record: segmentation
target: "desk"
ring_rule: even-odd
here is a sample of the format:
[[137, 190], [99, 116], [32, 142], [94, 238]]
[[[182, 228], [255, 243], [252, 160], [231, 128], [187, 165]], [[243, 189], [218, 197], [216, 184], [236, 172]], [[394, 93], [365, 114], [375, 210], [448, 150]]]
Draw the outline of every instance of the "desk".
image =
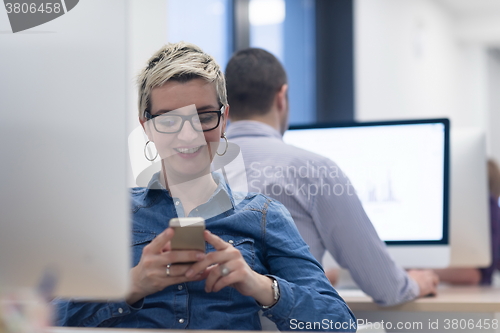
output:
[[[348, 295], [344, 299], [353, 311], [397, 311], [420, 312], [500, 312], [500, 288], [484, 287], [475, 286], [473, 287], [446, 287], [444, 286], [439, 288], [438, 296], [421, 298], [411, 302], [396, 306], [388, 307], [381, 307], [376, 304], [367, 296], [353, 296]], [[342, 291], [339, 292], [342, 297]]]
[[[412, 302], [392, 307], [381, 307], [377, 305], [367, 296], [342, 296], [359, 320], [372, 323], [384, 323], [386, 332], [453, 332], [500, 332], [500, 288], [482, 287], [443, 287], [439, 289], [438, 296], [422, 298]], [[220, 331], [148, 330], [124, 329], [54, 328], [49, 328], [45, 333], [160, 333], [164, 332], [207, 333], [222, 332]], [[483, 324], [487, 321], [491, 324], [493, 320], [497, 320], [498, 328], [464, 329], [453, 329], [451, 320], [455, 320], [458, 326], [461, 322], [467, 324], [471, 320], [475, 325], [479, 322]], [[397, 323], [421, 323], [421, 326], [405, 329], [396, 329]], [[450, 328], [446, 328], [446, 320], [449, 320]], [[393, 329], [388, 329], [388, 322], [392, 325]], [[342, 295], [342, 290], [338, 291]]]
[[[455, 331], [466, 332], [500, 332], [500, 288], [488, 287], [454, 287], [440, 286], [437, 296], [423, 298], [397, 306], [383, 307], [377, 305], [367, 296], [355, 296], [345, 292], [343, 297], [358, 319], [365, 320], [372, 323], [384, 321], [393, 323], [400, 322], [418, 322], [423, 323], [421, 327], [409, 329], [399, 329], [398, 332], [451, 332]], [[470, 323], [478, 324], [491, 323], [495, 320], [499, 325], [495, 328], [474, 327], [474, 330], [466, 326]], [[458, 326], [456, 330], [452, 329], [452, 319]], [[436, 329], [428, 327], [437, 322]], [[467, 328], [460, 330], [460, 324]], [[395, 331], [386, 328], [387, 332]], [[343, 290], [339, 290], [340, 296]]]

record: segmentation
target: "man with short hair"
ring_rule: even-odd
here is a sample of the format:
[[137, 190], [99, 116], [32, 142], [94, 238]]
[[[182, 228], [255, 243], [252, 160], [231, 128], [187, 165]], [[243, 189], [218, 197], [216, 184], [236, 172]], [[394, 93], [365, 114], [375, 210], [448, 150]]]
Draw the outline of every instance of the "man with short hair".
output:
[[[380, 305], [388, 306], [410, 301], [418, 297], [436, 293], [438, 278], [431, 270], [412, 270], [407, 273], [390, 258], [385, 245], [378, 236], [348, 179], [333, 161], [313, 153], [284, 143], [281, 137], [288, 127], [288, 88], [286, 72], [277, 59], [270, 53], [262, 49], [250, 48], [236, 53], [229, 62], [226, 69], [226, 79], [229, 103], [231, 107], [231, 124], [228, 130], [228, 139], [240, 146], [245, 166], [249, 192], [264, 193], [282, 202], [290, 212], [300, 232], [316, 259], [321, 260], [327, 249], [339, 264], [349, 270], [354, 280], [364, 292], [373, 298]], [[343, 191], [332, 191], [342, 186]]]

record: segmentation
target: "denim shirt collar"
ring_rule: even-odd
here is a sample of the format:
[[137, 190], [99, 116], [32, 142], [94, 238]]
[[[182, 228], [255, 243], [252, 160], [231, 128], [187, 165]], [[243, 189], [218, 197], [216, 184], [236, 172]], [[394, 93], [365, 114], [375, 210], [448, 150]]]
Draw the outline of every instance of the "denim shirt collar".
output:
[[233, 122], [228, 126], [227, 135], [229, 139], [240, 137], [270, 137], [282, 140], [282, 136], [279, 131], [269, 125], [266, 124], [259, 121], [247, 120], [242, 120]]
[[[211, 172], [212, 176], [217, 185], [216, 189], [206, 203], [202, 204], [194, 209], [189, 213], [188, 217], [201, 217], [206, 220], [235, 208], [235, 203], [232, 192], [225, 181], [223, 175], [217, 172]], [[151, 190], [160, 190], [165, 191], [166, 195], [172, 199], [176, 208], [178, 217], [185, 217], [182, 203], [179, 199], [174, 197], [172, 198], [170, 193], [163, 185], [160, 181], [160, 172], [154, 174], [147, 187], [145, 195], [147, 197], [150, 193]]]

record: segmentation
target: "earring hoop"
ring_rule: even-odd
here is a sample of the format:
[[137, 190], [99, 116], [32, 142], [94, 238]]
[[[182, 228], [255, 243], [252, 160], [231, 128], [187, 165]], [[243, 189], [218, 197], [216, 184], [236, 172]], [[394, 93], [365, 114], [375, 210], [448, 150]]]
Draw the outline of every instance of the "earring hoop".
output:
[[225, 141], [226, 146], [224, 152], [221, 154], [217, 153], [219, 152], [217, 150], [216, 153], [218, 156], [221, 156], [225, 155], [226, 151], [227, 153], [228, 145], [228, 140], [226, 136], [226, 133], [223, 133], [222, 137]]
[[146, 151], [149, 143], [151, 143], [151, 141], [147, 141], [144, 148], [144, 155], [147, 160], [152, 162], [153, 161], [158, 157], [158, 152], [156, 149], [156, 155], [151, 159], [149, 158], [147, 153]]

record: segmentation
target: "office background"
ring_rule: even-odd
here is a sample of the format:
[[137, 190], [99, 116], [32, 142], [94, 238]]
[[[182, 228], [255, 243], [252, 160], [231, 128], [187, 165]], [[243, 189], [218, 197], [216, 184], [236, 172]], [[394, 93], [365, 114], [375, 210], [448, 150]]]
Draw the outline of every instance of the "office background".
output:
[[[238, 43], [267, 48], [282, 60], [289, 74], [290, 84], [291, 124], [321, 121], [399, 119], [434, 117], [449, 117], [454, 127], [475, 126], [486, 130], [489, 155], [500, 161], [500, 131], [495, 130], [500, 123], [500, 2], [495, 0], [206, 0], [136, 0], [103, 2], [87, 0], [79, 3], [77, 9], [56, 20], [17, 34], [11, 34], [6, 11], [0, 9], [0, 28], [3, 44], [2, 60], [11, 72], [2, 72], [4, 93], [29, 92], [35, 108], [42, 100], [49, 109], [65, 108], [75, 102], [91, 106], [106, 105], [108, 96], [97, 92], [110, 88], [109, 82], [126, 82], [123, 100], [115, 99], [114, 104], [127, 109], [129, 133], [138, 126], [136, 89], [133, 78], [151, 55], [164, 43], [185, 40], [198, 44], [215, 57], [223, 67]], [[36, 89], [25, 86], [29, 79], [28, 71], [22, 78], [8, 63], [18, 63], [6, 50], [10, 47], [24, 48], [29, 39], [31, 50], [58, 49], [57, 67], [52, 53], [38, 52], [35, 57], [28, 57], [24, 64], [51, 64], [50, 73]], [[69, 94], [61, 94], [59, 99], [50, 98], [55, 92], [67, 89], [58, 77], [63, 74], [56, 69], [76, 70], [83, 90]], [[107, 42], [103, 45], [100, 38], [83, 37], [76, 41], [71, 33], [81, 33], [73, 28], [74, 20], [80, 20], [88, 33], [102, 36]], [[126, 71], [111, 75], [105, 60], [110, 58], [124, 63]], [[84, 20], [96, 13], [107, 19], [90, 22]], [[79, 55], [93, 63], [88, 65], [80, 60]], [[94, 72], [103, 74], [100, 81], [95, 79]], [[12, 116], [5, 112], [5, 122]]]
[[[318, 115], [330, 117], [346, 114], [357, 120], [416, 118], [448, 116], [456, 127], [477, 126], [487, 131], [490, 154], [500, 161], [500, 132], [495, 130], [500, 122], [500, 19], [500, 2], [495, 0], [346, 0], [292, 0], [278, 3], [273, 13], [285, 10], [285, 15], [270, 17], [269, 21], [255, 22], [261, 36], [279, 36], [277, 41], [258, 45], [268, 48], [284, 61], [290, 75], [292, 123], [323, 121]], [[12, 35], [5, 10], [0, 10], [0, 92], [0, 125], [4, 130], [13, 124], [31, 134], [25, 136], [14, 132], [11, 142], [5, 142], [8, 151], [19, 151], [23, 163], [8, 161], [4, 179], [9, 179], [11, 169], [31, 166], [30, 155], [24, 155], [24, 146], [52, 147], [54, 159], [42, 157], [37, 160], [65, 170], [66, 161], [81, 158], [79, 151], [70, 143], [83, 137], [92, 139], [92, 147], [99, 147], [99, 158], [88, 162], [97, 176], [92, 182], [103, 184], [118, 170], [109, 164], [117, 155], [108, 151], [122, 150], [125, 137], [114, 137], [108, 126], [123, 128], [122, 110], [127, 110], [129, 132], [137, 126], [136, 92], [133, 77], [158, 47], [168, 41], [188, 40], [200, 45], [224, 66], [233, 49], [233, 23], [234, 2], [227, 0], [105, 0], [85, 0], [66, 15], [28, 31]], [[27, 141], [35, 135], [46, 136], [47, 129], [62, 128], [73, 118], [88, 122], [88, 116], [92, 121], [86, 132], [69, 131], [62, 137], [51, 137], [50, 145], [41, 140]], [[328, 69], [336, 75], [335, 68], [344, 69], [329, 82], [333, 88], [318, 84], [319, 78], [310, 75], [332, 62], [337, 66]], [[332, 104], [320, 104], [317, 98], [319, 87], [335, 96], [344, 97], [342, 106], [337, 105], [338, 100], [333, 98]], [[25, 188], [53, 186], [41, 177], [29, 177]], [[289, 26], [295, 27], [297, 32], [289, 38], [280, 36], [290, 33]], [[291, 15], [291, 4], [305, 6]], [[351, 94], [335, 91], [334, 87], [351, 89]], [[318, 42], [318, 35], [323, 36], [323, 42]], [[339, 6], [333, 9], [320, 6]]]
[[[136, 73], [146, 60], [161, 43], [183, 40], [195, 43], [214, 56], [224, 68], [234, 50], [250, 45], [268, 49], [283, 62], [289, 75], [290, 86], [291, 124], [333, 121], [397, 119], [449, 117], [454, 127], [480, 127], [487, 133], [488, 154], [500, 161], [500, 131], [495, 130], [500, 123], [500, 27], [500, 2], [495, 0], [252, 0], [149, 0], [146, 4], [139, 0], [130, 0], [130, 32], [129, 45], [131, 73]], [[130, 95], [130, 102], [133, 128], [137, 123], [135, 95]]]

